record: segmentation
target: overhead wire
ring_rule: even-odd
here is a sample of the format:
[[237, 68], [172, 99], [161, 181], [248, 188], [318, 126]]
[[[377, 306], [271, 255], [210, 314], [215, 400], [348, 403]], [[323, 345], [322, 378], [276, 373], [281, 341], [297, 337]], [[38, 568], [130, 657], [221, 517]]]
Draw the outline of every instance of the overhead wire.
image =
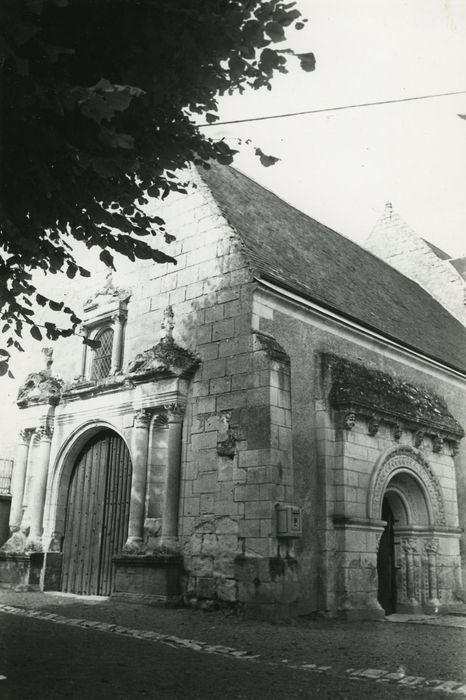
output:
[[209, 123], [203, 123], [198, 125], [199, 128], [213, 127], [238, 124], [252, 122], [279, 119], [328, 112], [367, 107], [392, 104], [450, 96], [466, 94], [466, 89], [461, 91], [449, 92], [417, 96], [402, 98], [346, 105], [324, 108], [313, 109], [293, 112], [231, 120], [221, 121], [216, 121]]

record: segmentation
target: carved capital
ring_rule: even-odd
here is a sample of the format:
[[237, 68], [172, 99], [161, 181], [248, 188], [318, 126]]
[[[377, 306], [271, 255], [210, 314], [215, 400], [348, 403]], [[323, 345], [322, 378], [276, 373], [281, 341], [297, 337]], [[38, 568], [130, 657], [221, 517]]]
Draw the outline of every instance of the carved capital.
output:
[[173, 404], [168, 404], [164, 405], [165, 411], [166, 409], [168, 422], [181, 422], [183, 419], [185, 411], [185, 405], [176, 403], [171, 403]]
[[111, 315], [111, 319], [114, 324], [118, 323], [122, 323], [126, 320], [127, 316], [127, 311], [125, 310], [120, 309]]
[[380, 420], [376, 417], [374, 416], [369, 420], [368, 425], [368, 431], [369, 435], [374, 436], [378, 433], [380, 425]]
[[437, 538], [433, 538], [424, 542], [424, 551], [428, 554], [435, 554], [438, 552], [439, 546], [439, 541]]
[[27, 444], [29, 442], [34, 431], [34, 429], [28, 428], [22, 428], [19, 433], [19, 437], [21, 441]]
[[408, 554], [416, 554], [418, 551], [418, 544], [416, 539], [414, 538], [405, 538], [401, 541], [401, 545], [404, 552]]
[[147, 428], [149, 426], [151, 418], [151, 413], [146, 409], [140, 409], [135, 412], [133, 419], [133, 427], [143, 428]]
[[49, 440], [52, 438], [53, 434], [53, 428], [49, 425], [43, 425], [39, 427], [38, 427], [35, 432], [35, 437], [37, 441], [45, 440]]

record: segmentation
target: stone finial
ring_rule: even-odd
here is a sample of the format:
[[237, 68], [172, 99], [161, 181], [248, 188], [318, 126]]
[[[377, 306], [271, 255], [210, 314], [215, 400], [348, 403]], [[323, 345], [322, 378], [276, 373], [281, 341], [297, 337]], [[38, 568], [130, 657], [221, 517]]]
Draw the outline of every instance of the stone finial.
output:
[[161, 335], [161, 339], [166, 341], [173, 339], [173, 330], [175, 325], [174, 318], [174, 314], [173, 309], [171, 305], [168, 305], [164, 311], [163, 318], [161, 325], [162, 332]]
[[53, 348], [47, 347], [46, 348], [42, 348], [42, 353], [44, 357], [45, 367], [45, 371], [50, 372], [51, 371], [51, 367], [53, 363]]
[[393, 206], [391, 201], [387, 201], [385, 205], [385, 216], [390, 217], [392, 217], [391, 216], [393, 212]]

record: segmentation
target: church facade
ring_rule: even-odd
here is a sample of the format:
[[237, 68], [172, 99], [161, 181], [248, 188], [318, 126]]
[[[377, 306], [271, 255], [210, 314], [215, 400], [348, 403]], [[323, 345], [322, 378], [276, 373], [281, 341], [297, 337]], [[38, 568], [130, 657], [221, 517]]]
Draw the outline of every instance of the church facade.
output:
[[29, 374], [20, 390], [21, 428], [13, 476], [10, 537], [0, 552], [0, 585], [24, 589], [56, 590], [202, 607], [233, 606], [267, 618], [319, 611], [350, 616], [376, 616], [395, 611], [447, 610], [462, 604], [465, 563], [461, 557], [465, 514], [458, 506], [458, 485], [464, 482], [466, 456], [462, 442], [466, 420], [466, 329], [423, 289], [363, 249], [296, 210], [233, 169], [216, 165], [194, 177], [195, 185], [186, 196], [167, 203], [160, 211], [169, 233], [177, 238], [169, 249], [178, 265], [139, 263], [109, 279], [87, 298], [81, 298], [84, 335], [100, 343], [92, 350], [75, 337], [57, 343], [53, 353], [44, 348], [44, 367]]

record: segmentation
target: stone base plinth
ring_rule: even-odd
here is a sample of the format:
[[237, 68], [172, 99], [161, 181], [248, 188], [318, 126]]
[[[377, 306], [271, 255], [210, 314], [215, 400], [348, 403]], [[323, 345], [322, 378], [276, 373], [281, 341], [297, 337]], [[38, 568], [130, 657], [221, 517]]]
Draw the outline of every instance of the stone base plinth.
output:
[[384, 620], [385, 614], [382, 608], [369, 607], [367, 608], [356, 608], [352, 609], [338, 610], [336, 617], [339, 619], [350, 622], [352, 621], [367, 620]]
[[36, 591], [40, 590], [40, 579], [44, 561], [44, 554], [39, 552], [23, 553], [12, 553], [0, 552], [0, 588], [5, 588], [20, 591]]
[[113, 558], [115, 569], [114, 589], [111, 597], [131, 602], [142, 602], [163, 605], [176, 605], [180, 603], [181, 597], [180, 579], [183, 568], [181, 556], [177, 555], [120, 555]]
[[235, 577], [238, 583], [238, 600], [241, 604], [246, 617], [271, 620], [285, 620], [296, 616], [298, 612], [299, 589], [298, 574], [298, 562], [295, 558], [266, 557], [262, 558], [237, 556], [234, 563], [235, 571]]

